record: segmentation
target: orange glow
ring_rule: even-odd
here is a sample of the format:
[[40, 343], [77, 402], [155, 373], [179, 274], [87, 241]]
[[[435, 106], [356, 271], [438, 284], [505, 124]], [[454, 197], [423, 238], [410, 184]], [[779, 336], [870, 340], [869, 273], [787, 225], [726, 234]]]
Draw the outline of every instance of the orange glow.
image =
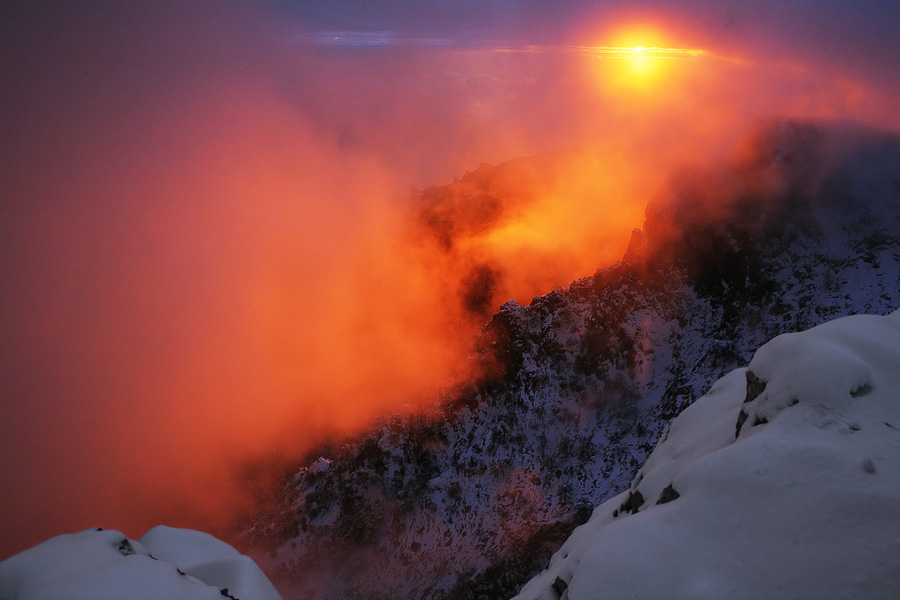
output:
[[676, 63], [688, 60], [707, 57], [709, 53], [704, 50], [694, 48], [672, 47], [670, 42], [656, 27], [644, 25], [622, 27], [608, 36], [612, 44], [582, 47], [581, 51], [587, 54], [596, 56], [600, 62], [597, 66], [595, 75], [603, 88], [608, 89], [611, 93], [665, 96], [664, 86], [673, 84], [670, 80], [678, 75], [681, 65]]
[[620, 259], [628, 240], [630, 224], [643, 221], [643, 205], [639, 198], [649, 198], [661, 181], [652, 177], [639, 178], [632, 160], [620, 150], [595, 148], [589, 151], [570, 152], [554, 160], [541, 163], [552, 178], [533, 190], [535, 197], [522, 211], [483, 234], [469, 239], [465, 246], [469, 251], [486, 257], [502, 267], [506, 280], [497, 299], [513, 298], [522, 304], [530, 302], [531, 298], [594, 271], [599, 263], [608, 264]]
[[[6, 222], [0, 264], [5, 288], [0, 368], [5, 392], [0, 419], [0, 503], [0, 527], [11, 541], [1, 555], [54, 534], [98, 525], [125, 529], [133, 537], [159, 522], [214, 530], [236, 509], [241, 491], [231, 478], [250, 457], [282, 454], [291, 459], [326, 438], [358, 431], [386, 412], [426, 408], [444, 383], [464, 375], [471, 336], [505, 300], [523, 303], [620, 259], [649, 199], [664, 193], [672, 170], [717, 161], [757, 122], [777, 116], [853, 118], [897, 128], [896, 99], [845, 71], [752, 60], [756, 42], [746, 44], [744, 62], [721, 60], [712, 35], [690, 35], [674, 28], [613, 23], [606, 34], [596, 22], [577, 44], [497, 53], [466, 48], [329, 52], [272, 39], [275, 25], [242, 15], [209, 17], [219, 4], [178, 8], [184, 14], [162, 17], [145, 4], [121, 3], [120, 14], [92, 14], [72, 24], [65, 11], [43, 11], [59, 22], [36, 38], [16, 20], [3, 31], [19, 36], [4, 56], [4, 164], [0, 177]], [[409, 187], [447, 183], [483, 162], [495, 165], [522, 155], [535, 157], [481, 182], [463, 177], [455, 187], [409, 196]]]

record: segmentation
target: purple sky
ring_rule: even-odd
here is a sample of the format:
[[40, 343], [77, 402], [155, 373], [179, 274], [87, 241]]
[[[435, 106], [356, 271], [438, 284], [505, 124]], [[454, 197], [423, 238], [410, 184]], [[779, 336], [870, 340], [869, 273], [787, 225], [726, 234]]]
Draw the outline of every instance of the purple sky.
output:
[[276, 2], [268, 13], [277, 19], [297, 19], [314, 32], [356, 32], [364, 34], [380, 33], [399, 38], [429, 39], [463, 45], [506, 43], [543, 44], [585, 43], [576, 37], [586, 23], [600, 23], [624, 14], [653, 14], [673, 23], [692, 26], [710, 42], [723, 48], [753, 46], [761, 52], [779, 56], [792, 52], [804, 57], [818, 57], [885, 76], [897, 74], [900, 45], [895, 26], [900, 18], [900, 5], [890, 0], [855, 2], [821, 0], [779, 1], [678, 1], [610, 2], [582, 0], [555, 3], [537, 0], [523, 1], [403, 1], [362, 3], [351, 0], [339, 0], [330, 2]]

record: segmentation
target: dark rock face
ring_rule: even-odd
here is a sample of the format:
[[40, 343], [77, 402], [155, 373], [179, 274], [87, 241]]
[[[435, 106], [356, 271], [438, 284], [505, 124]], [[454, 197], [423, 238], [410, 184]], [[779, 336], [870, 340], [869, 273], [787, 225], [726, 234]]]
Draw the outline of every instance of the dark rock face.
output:
[[619, 514], [629, 513], [634, 514], [638, 513], [645, 500], [644, 499], [642, 493], [639, 491], [635, 491], [630, 494], [626, 500], [620, 507], [618, 510]]
[[752, 402], [756, 398], [765, 390], [766, 382], [756, 376], [753, 372], [748, 370], [746, 373], [747, 389], [744, 403]]
[[658, 500], [656, 503], [657, 505], [661, 504], [665, 504], [674, 500], [675, 500], [681, 496], [674, 488], [671, 483], [662, 491]]
[[[900, 139], [812, 125], [784, 123], [763, 133], [739, 163], [716, 173], [691, 174], [676, 183], [672, 195], [648, 207], [644, 230], [635, 233], [626, 260], [536, 299], [527, 307], [507, 302], [478, 335], [472, 357], [483, 376], [444, 394], [430, 415], [395, 417], [337, 449], [323, 449], [290, 468], [277, 487], [265, 491], [244, 525], [244, 540], [270, 553], [274, 576], [308, 598], [507, 598], [540, 569], [574, 527], [585, 521], [594, 505], [625, 489], [672, 417], [702, 395], [719, 376], [750, 361], [753, 349], [782, 332], [803, 330], [839, 316], [857, 313], [886, 313], [900, 306]], [[748, 402], [763, 392], [765, 383], [748, 372]], [[320, 454], [331, 460], [327, 469], [311, 467]], [[667, 503], [679, 497], [674, 489], [657, 501]], [[473, 309], [481, 295], [473, 293]]]

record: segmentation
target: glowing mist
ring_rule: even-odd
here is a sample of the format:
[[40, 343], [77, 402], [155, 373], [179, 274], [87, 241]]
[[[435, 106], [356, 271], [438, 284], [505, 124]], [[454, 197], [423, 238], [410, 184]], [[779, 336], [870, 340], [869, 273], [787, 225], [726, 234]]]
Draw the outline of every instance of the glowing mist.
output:
[[[0, 393], [0, 558], [57, 534], [96, 526], [121, 528], [133, 538], [158, 522], [218, 531], [242, 502], [234, 474], [253, 456], [296, 455], [325, 438], [361, 430], [380, 414], [431, 402], [435, 387], [460, 375], [472, 333], [508, 298], [523, 303], [619, 259], [650, 198], [663, 194], [672, 167], [706, 162], [730, 150], [751, 121], [772, 116], [860, 117], [887, 123], [893, 118], [892, 98], [841, 72], [752, 60], [752, 52], [735, 61], [695, 57], [672, 63], [646, 83], [631, 86], [619, 58], [574, 51], [572, 43], [532, 53], [493, 47], [326, 49], [302, 41], [303, 23], [282, 22], [261, 11], [205, 5], [109, 5], [60, 5], [51, 10], [10, 9], [0, 25], [4, 48], [2, 207]], [[702, 35], [655, 45], [690, 48], [711, 39]], [[525, 161], [475, 169], [528, 155]]]

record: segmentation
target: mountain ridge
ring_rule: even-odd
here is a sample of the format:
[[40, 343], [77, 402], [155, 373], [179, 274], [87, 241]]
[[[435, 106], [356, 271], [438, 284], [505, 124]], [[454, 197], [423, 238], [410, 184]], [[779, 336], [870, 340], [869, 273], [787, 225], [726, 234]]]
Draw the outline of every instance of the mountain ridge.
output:
[[648, 206], [644, 227], [634, 234], [622, 261], [522, 305], [507, 301], [478, 335], [471, 358], [477, 377], [444, 392], [430, 415], [397, 415], [342, 446], [314, 451], [303, 462], [283, 465], [284, 476], [261, 492], [255, 508], [244, 521], [242, 539], [267, 557], [259, 559], [287, 596], [332, 597], [508, 598], [541, 569], [573, 528], [586, 520], [594, 506], [625, 489], [670, 419], [687, 407], [724, 373], [748, 362], [754, 349], [782, 332], [801, 330], [845, 314], [890, 312], [900, 304], [900, 138], [841, 126], [783, 122], [764, 130], [734, 163], [713, 172], [690, 173], [674, 183], [671, 194]]

